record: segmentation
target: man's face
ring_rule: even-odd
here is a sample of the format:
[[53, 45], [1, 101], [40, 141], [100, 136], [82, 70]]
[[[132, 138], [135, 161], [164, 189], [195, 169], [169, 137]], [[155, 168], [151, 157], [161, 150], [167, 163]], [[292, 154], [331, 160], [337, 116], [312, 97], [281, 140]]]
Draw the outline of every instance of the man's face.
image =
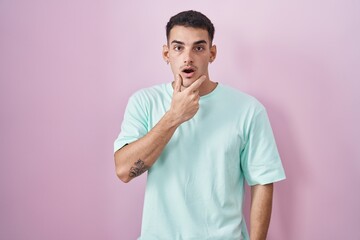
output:
[[201, 76], [205, 74], [208, 78], [208, 64], [214, 60], [216, 55], [216, 47], [211, 45], [208, 33], [205, 29], [180, 26], [176, 26], [171, 29], [169, 36], [168, 44], [163, 46], [163, 56], [166, 61], [169, 61], [174, 76], [181, 74], [183, 81], [183, 86], [188, 87]]

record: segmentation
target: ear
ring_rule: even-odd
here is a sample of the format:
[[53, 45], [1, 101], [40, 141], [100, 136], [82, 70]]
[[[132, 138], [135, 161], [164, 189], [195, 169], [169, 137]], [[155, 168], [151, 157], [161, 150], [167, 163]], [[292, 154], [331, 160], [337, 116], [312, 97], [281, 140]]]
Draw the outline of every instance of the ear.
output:
[[163, 58], [166, 63], [169, 63], [169, 49], [167, 45], [165, 43], [163, 46], [162, 54]]
[[210, 48], [210, 57], [209, 62], [212, 63], [215, 59], [217, 54], [217, 50], [216, 45], [212, 45]]

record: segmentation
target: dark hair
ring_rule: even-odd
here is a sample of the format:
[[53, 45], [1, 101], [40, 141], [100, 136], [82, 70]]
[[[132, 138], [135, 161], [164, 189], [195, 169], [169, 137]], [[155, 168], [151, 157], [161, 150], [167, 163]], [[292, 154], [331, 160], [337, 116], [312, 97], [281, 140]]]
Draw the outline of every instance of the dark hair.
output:
[[188, 10], [190, 11], [184, 11], [172, 16], [166, 26], [166, 33], [167, 41], [169, 38], [170, 32], [173, 27], [178, 26], [183, 26], [187, 27], [200, 28], [206, 30], [207, 30], [210, 40], [210, 44], [212, 43], [214, 36], [215, 29], [212, 23], [209, 18], [208, 18], [203, 14], [199, 12], [192, 10]]

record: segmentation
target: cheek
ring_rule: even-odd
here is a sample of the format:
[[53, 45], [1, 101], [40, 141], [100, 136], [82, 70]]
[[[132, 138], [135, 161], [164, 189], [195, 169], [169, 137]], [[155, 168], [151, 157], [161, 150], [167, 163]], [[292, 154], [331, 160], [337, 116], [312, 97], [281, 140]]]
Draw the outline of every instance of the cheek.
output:
[[179, 57], [180, 56], [180, 52], [172, 51], [169, 53], [169, 57], [173, 59], [175, 59]]
[[170, 61], [170, 66], [173, 73], [176, 74], [180, 73], [179, 70], [178, 64], [176, 62], [172, 61]]
[[206, 59], [202, 61], [201, 64], [201, 68], [203, 69], [207, 69], [209, 64], [209, 61]]
[[172, 64], [173, 65], [177, 65], [179, 60], [180, 59], [176, 56], [173, 55], [175, 54], [171, 55], [170, 54], [169, 59]]

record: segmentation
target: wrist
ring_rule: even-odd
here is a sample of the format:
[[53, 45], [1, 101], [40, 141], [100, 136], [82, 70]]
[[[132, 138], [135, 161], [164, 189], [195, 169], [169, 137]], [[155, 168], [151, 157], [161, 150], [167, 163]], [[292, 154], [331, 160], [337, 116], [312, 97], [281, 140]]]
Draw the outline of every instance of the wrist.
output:
[[176, 128], [182, 123], [173, 111], [171, 111], [171, 109], [167, 111], [164, 116], [164, 120], [166, 123], [166, 125], [171, 127], [172, 128]]

